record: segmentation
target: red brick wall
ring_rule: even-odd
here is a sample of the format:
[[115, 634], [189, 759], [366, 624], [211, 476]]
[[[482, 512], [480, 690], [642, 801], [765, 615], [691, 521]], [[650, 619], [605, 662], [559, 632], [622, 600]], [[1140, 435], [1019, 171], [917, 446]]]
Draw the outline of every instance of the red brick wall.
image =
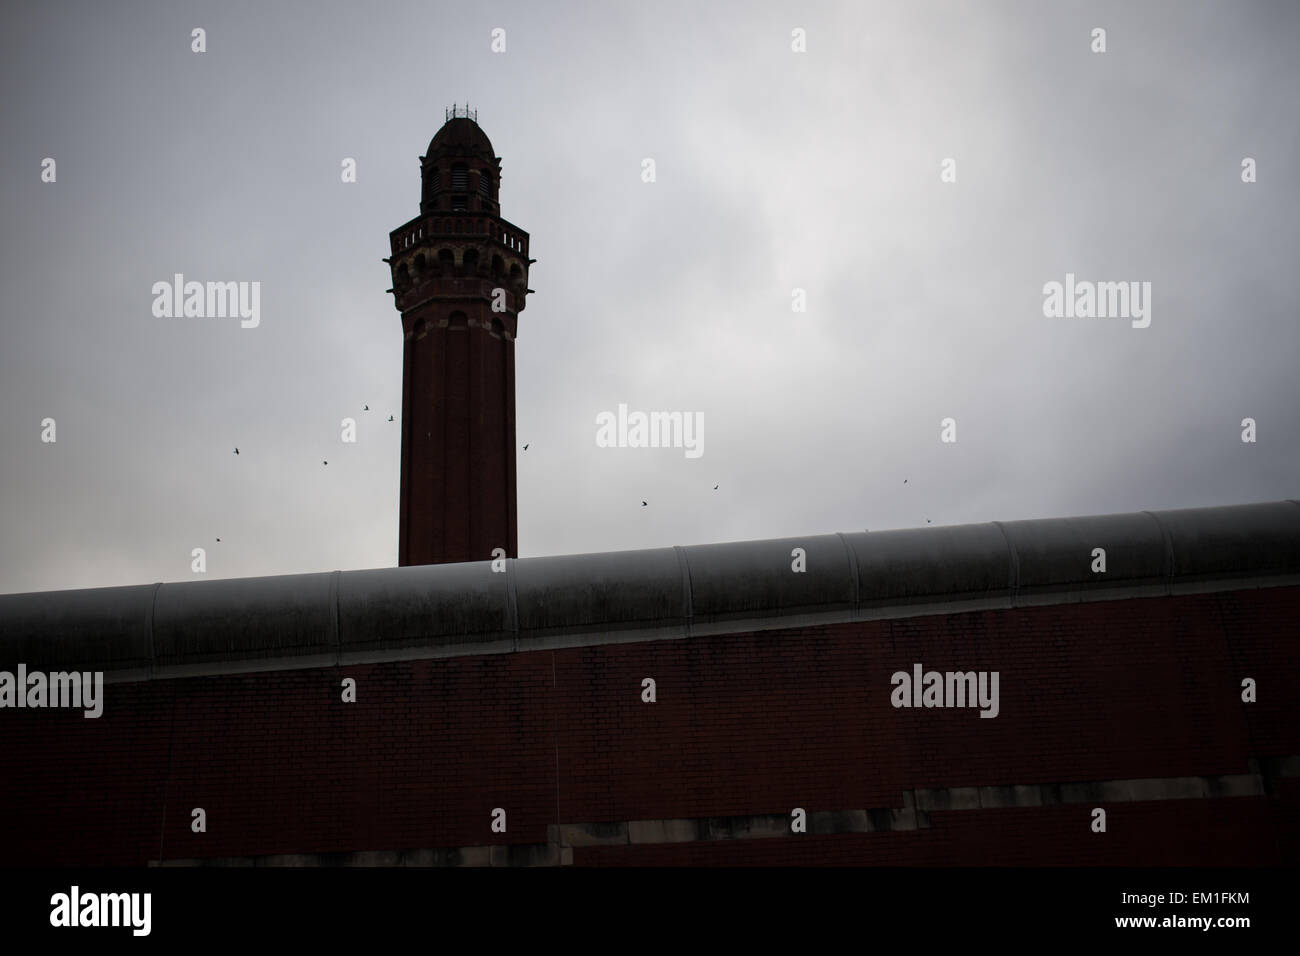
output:
[[[508, 557], [517, 557], [516, 480], [514, 398], [514, 342], [486, 328], [495, 319], [515, 324], [512, 315], [491, 312], [486, 303], [467, 293], [462, 299], [433, 301], [404, 318], [408, 325], [422, 319], [428, 327], [417, 339], [408, 335], [404, 344], [403, 452], [399, 534], [399, 564], [404, 565], [491, 560], [494, 548], [504, 548]], [[480, 282], [455, 280], [479, 293]]]
[[[0, 818], [11, 824], [0, 846], [0, 863], [138, 864], [157, 859], [546, 842], [547, 824], [761, 814], [901, 806], [905, 789], [1247, 773], [1247, 759], [1300, 754], [1296, 632], [1300, 587], [964, 614], [694, 639], [401, 663], [108, 685], [103, 717], [85, 720], [79, 711], [0, 711]], [[575, 862], [1138, 863], [1295, 863], [1300, 786], [1286, 777], [1270, 796], [1110, 804], [1107, 835], [1091, 834], [1083, 805], [933, 813], [930, 828], [914, 831], [575, 851]], [[889, 676], [918, 662], [938, 670], [999, 670], [1001, 714], [980, 720], [978, 710], [892, 709]], [[1259, 681], [1259, 703], [1240, 702], [1242, 676]], [[508, 810], [508, 834], [490, 832], [492, 808]], [[190, 832], [192, 807], [208, 811], [208, 833]], [[340, 680], [357, 679], [358, 703], [341, 703]], [[657, 680], [658, 703], [641, 703], [642, 678]]]

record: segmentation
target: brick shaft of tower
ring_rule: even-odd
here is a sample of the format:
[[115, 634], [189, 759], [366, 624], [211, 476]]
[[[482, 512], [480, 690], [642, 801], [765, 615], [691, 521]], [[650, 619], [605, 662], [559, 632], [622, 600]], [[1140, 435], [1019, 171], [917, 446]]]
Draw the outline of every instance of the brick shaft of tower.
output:
[[499, 547], [509, 557], [517, 557], [514, 340], [527, 292], [529, 234], [500, 217], [500, 158], [469, 111], [452, 110], [421, 160], [422, 192], [419, 216], [390, 233], [394, 303], [401, 315], [404, 338], [399, 566], [488, 560]]

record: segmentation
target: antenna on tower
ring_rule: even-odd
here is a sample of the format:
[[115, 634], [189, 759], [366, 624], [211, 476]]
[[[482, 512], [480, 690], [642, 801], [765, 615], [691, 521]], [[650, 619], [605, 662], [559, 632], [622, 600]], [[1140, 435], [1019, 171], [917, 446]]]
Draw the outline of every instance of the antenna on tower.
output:
[[445, 122], [455, 118], [467, 118], [477, 122], [477, 111], [469, 108], [467, 103], [463, 108], [453, 104], [454, 106], [445, 110]]

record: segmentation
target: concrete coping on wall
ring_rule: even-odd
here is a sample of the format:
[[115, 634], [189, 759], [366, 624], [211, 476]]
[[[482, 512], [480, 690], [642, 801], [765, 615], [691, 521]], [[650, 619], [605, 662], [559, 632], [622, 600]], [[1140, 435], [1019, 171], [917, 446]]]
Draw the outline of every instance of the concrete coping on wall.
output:
[[[619, 552], [530, 558], [480, 562], [0, 595], [0, 669], [97, 670], [118, 681], [483, 654], [793, 628], [819, 624], [1300, 584], [1300, 501], [1284, 501], [1221, 507], [823, 535]], [[1094, 571], [1095, 549], [1105, 549], [1105, 572]]]

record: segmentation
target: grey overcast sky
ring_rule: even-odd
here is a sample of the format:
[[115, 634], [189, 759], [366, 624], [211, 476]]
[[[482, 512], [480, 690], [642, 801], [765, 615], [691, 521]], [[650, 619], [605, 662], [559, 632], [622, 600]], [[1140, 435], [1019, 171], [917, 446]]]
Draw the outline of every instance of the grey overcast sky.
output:
[[[388, 290], [387, 233], [419, 213], [419, 159], [452, 104], [469, 102], [503, 162], [502, 214], [531, 234], [531, 289], [517, 345], [519, 554], [523, 557], [844, 531], [1229, 504], [1297, 497], [1300, 466], [1297, 299], [1300, 5], [1293, 2], [591, 2], [457, 3], [7, 3], [0, 38], [0, 283], [0, 593], [191, 579], [191, 548], [206, 547], [209, 578], [396, 565], [400, 443], [401, 327]], [[154, 317], [152, 286], [180, 271], [187, 279], [261, 282], [261, 321]], [[596, 414], [618, 407], [703, 413], [705, 452], [596, 447]], [[1043, 286], [1073, 273], [1081, 280], [1151, 282], [1150, 327], [1117, 318], [1045, 318]], [[340, 420], [359, 420], [357, 444], [340, 442]], [[356, 158], [358, 182], [342, 183], [342, 158]], [[939, 441], [944, 417], [957, 421], [956, 443]], [[206, 53], [191, 52], [192, 28], [206, 30]], [[1244, 417], [1257, 420], [1257, 442], [1241, 441]], [[1242, 183], [1243, 158], [1256, 160], [1257, 183]], [[56, 419], [57, 442], [41, 441], [44, 418]], [[44, 158], [56, 159], [56, 182], [41, 181]], [[955, 159], [956, 182], [940, 181], [944, 159]], [[806, 289], [806, 312], [792, 311], [793, 289]], [[645, 157], [656, 160], [656, 182], [641, 181]], [[1092, 52], [1095, 27], [1106, 29], [1106, 52]], [[493, 28], [505, 30], [506, 51], [491, 51]], [[792, 51], [794, 29], [806, 30], [806, 53]]]

